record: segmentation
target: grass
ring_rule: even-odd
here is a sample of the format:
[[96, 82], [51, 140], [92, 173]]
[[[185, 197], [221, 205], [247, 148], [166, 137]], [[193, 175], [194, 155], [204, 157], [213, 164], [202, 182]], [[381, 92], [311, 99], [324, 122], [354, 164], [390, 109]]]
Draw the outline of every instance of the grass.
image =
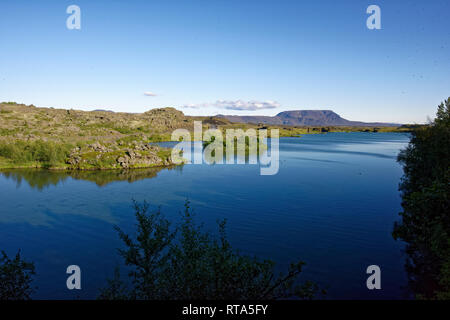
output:
[[169, 161], [169, 158], [170, 160], [172, 150], [170, 149], [160, 149], [157, 153], [158, 156], [162, 159], [164, 160], [162, 161]]
[[25, 167], [30, 166], [47, 168], [61, 166], [65, 166], [65, 162], [68, 157], [73, 146], [69, 144], [58, 143], [41, 140], [37, 140], [32, 142], [28, 142], [17, 140], [12, 143], [10, 142], [0, 142], [0, 165], [3, 167], [9, 167], [13, 165], [16, 167]]

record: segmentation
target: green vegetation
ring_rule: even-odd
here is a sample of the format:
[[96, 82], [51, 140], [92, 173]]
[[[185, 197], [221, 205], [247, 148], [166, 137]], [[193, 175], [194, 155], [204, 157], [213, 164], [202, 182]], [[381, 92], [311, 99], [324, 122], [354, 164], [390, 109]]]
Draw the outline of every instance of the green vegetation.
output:
[[[260, 140], [259, 137], [256, 137], [256, 150], [251, 151], [250, 146], [250, 137], [245, 135], [244, 139], [245, 143], [244, 152], [246, 159], [253, 153], [258, 156], [261, 152], [263, 152], [267, 150], [267, 145], [265, 144], [260, 144]], [[233, 141], [234, 155], [237, 155], [238, 149], [238, 139], [236, 136]], [[215, 137], [213, 135], [209, 141], [203, 141], [203, 148], [205, 148], [211, 144], [215, 141]], [[226, 137], [224, 136], [222, 143], [223, 145], [223, 152], [224, 156], [226, 155], [227, 145]], [[212, 154], [207, 154], [206, 157], [208, 162], [214, 162], [212, 161], [214, 160], [210, 158], [215, 156], [215, 150], [214, 150], [210, 153]]]
[[379, 127], [337, 126], [318, 126], [314, 127], [298, 126], [287, 126], [265, 125], [259, 125], [244, 123], [234, 123], [230, 124], [222, 124], [220, 127], [223, 131], [227, 129], [243, 129], [244, 131], [251, 128], [258, 130], [266, 128], [269, 139], [271, 136], [271, 129], [279, 129], [279, 137], [298, 137], [305, 134], [324, 134], [330, 132], [370, 132], [374, 133], [381, 132], [410, 132], [416, 128], [425, 127], [422, 125], [417, 125], [413, 126], [405, 125], [398, 127]]
[[410, 280], [409, 284], [418, 299], [450, 299], [450, 204], [449, 200], [450, 186], [450, 98], [439, 105], [435, 121], [429, 126], [419, 128], [412, 132], [412, 136], [409, 146], [399, 154], [398, 161], [403, 164], [404, 175], [401, 185], [403, 212], [400, 213], [402, 220], [394, 226], [393, 236], [406, 242], [408, 258], [406, 265]]
[[[136, 237], [129, 236], [119, 228], [115, 227], [126, 248], [118, 250], [129, 270], [127, 282], [122, 281], [118, 267], [114, 272], [114, 278], [107, 281], [106, 287], [101, 289], [98, 299], [115, 300], [195, 300], [201, 299], [214, 300], [228, 299], [251, 300], [269, 300], [289, 298], [312, 299], [320, 294], [317, 284], [310, 281], [299, 282], [298, 278], [301, 274], [304, 263], [300, 261], [292, 264], [286, 274], [275, 275], [273, 262], [269, 260], [261, 260], [256, 257], [241, 254], [233, 249], [226, 236], [225, 220], [218, 222], [220, 236], [216, 237], [204, 231], [194, 220], [194, 215], [187, 200], [181, 221], [177, 227], [172, 228], [170, 223], [159, 211], [149, 212], [149, 205], [145, 202], [141, 205], [134, 201], [134, 206], [137, 223], [137, 232]], [[20, 250], [12, 260], [3, 251], [0, 259], [0, 300], [28, 300], [35, 291], [32, 283], [35, 270], [33, 263], [22, 260]]]
[[28, 300], [35, 289], [31, 285], [32, 281], [32, 277], [35, 273], [34, 264], [21, 259], [20, 255], [20, 251], [16, 254], [15, 259], [10, 259], [2, 250], [0, 260], [0, 300]]
[[83, 170], [140, 168], [163, 167], [173, 165], [168, 150], [154, 145], [150, 147], [148, 143], [170, 140], [171, 132], [177, 128], [188, 128], [192, 121], [187, 121], [182, 113], [172, 108], [156, 109], [140, 114], [118, 113], [102, 111], [89, 112], [48, 108], [39, 108], [11, 102], [9, 103], [0, 103], [0, 169], [13, 168], [37, 168]]
[[203, 122], [203, 129], [216, 128], [223, 132], [227, 129], [268, 129], [268, 138], [271, 133], [270, 129], [278, 129], [281, 137], [297, 137], [303, 134], [360, 131], [368, 132], [401, 131], [410, 131], [416, 128], [403, 127], [399, 128], [387, 127], [378, 128], [368, 127], [310, 127], [266, 126], [253, 124], [233, 123], [225, 119], [210, 117], [190, 117], [173, 108], [153, 109], [142, 114], [121, 113], [102, 111], [84, 111], [46, 108], [38, 108], [32, 105], [26, 105], [3, 101], [0, 105], [0, 168], [36, 168], [85, 170], [108, 169], [145, 168], [159, 166], [169, 166], [173, 164], [167, 150], [154, 146], [150, 148], [144, 147], [150, 143], [170, 141], [172, 132], [176, 129], [186, 129], [192, 132], [195, 119]]
[[45, 168], [65, 165], [65, 162], [69, 155], [72, 147], [70, 144], [61, 143], [57, 143], [50, 141], [37, 140], [29, 142], [19, 140], [11, 142], [0, 141], [0, 159], [3, 159], [1, 167], [8, 167], [8, 163], [12, 167], [43, 167]]
[[165, 134], [153, 134], [148, 137], [148, 142], [156, 143], [157, 142], [171, 141], [171, 134], [167, 133]]
[[170, 149], [160, 149], [157, 153], [158, 157], [164, 160], [165, 161], [170, 161], [171, 157], [172, 150]]
[[118, 250], [130, 270], [128, 276], [131, 283], [131, 289], [120, 279], [120, 273], [116, 270], [114, 278], [108, 281], [108, 286], [101, 291], [99, 299], [167, 299], [171, 300], [198, 299], [218, 300], [223, 299], [271, 299], [292, 298], [311, 299], [316, 296], [318, 289], [317, 285], [308, 281], [301, 284], [297, 281], [305, 263], [301, 262], [293, 263], [285, 275], [275, 276], [274, 271], [274, 262], [267, 260], [260, 260], [255, 257], [240, 254], [233, 249], [226, 236], [225, 221], [219, 222], [219, 238], [215, 238], [195, 223], [193, 214], [187, 201], [180, 225], [173, 231], [169, 222], [159, 210], [149, 213], [147, 204], [139, 205], [135, 201], [134, 205], [137, 222], [137, 234], [134, 239], [117, 227], [115, 227], [126, 248]]

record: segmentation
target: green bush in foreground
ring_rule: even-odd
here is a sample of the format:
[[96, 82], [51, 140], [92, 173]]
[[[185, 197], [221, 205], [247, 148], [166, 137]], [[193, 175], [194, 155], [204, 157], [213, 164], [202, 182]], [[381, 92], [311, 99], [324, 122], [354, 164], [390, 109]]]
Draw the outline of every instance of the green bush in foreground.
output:
[[118, 251], [131, 271], [128, 275], [131, 282], [130, 289], [120, 279], [120, 273], [116, 270], [114, 279], [108, 280], [108, 286], [101, 291], [99, 299], [153, 299], [157, 300], [198, 299], [270, 299], [293, 298], [312, 299], [318, 291], [317, 285], [311, 282], [298, 283], [298, 277], [302, 270], [303, 262], [293, 263], [286, 274], [277, 276], [274, 273], [274, 263], [268, 260], [262, 260], [237, 253], [231, 246], [226, 237], [225, 221], [219, 222], [219, 238], [215, 238], [195, 224], [189, 202], [186, 202], [185, 209], [180, 225], [172, 232], [169, 221], [163, 217], [160, 210], [148, 214], [148, 205], [144, 202], [143, 206], [134, 202], [135, 213], [137, 221], [137, 233], [135, 240], [120, 229], [116, 228], [126, 247]]
[[35, 273], [33, 263], [27, 262], [21, 259], [20, 255], [20, 251], [16, 254], [15, 259], [10, 259], [2, 250], [0, 260], [0, 300], [28, 300], [35, 289], [31, 287], [32, 277]]

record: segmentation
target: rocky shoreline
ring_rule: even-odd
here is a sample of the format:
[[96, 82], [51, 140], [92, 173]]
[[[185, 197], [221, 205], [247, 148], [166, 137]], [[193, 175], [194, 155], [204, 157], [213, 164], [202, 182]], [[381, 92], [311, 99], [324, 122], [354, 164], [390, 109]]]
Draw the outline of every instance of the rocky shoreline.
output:
[[156, 145], [141, 142], [137, 142], [131, 146], [122, 147], [115, 142], [106, 146], [97, 142], [95, 143], [86, 145], [84, 148], [77, 147], [73, 149], [67, 161], [71, 168], [78, 169], [84, 169], [92, 167], [97, 168], [119, 169], [142, 168], [170, 166], [174, 165], [170, 156], [170, 150]]
[[[171, 160], [171, 149], [159, 147], [158, 145], [147, 143], [134, 141], [133, 143], [124, 145], [116, 142], [105, 144], [98, 142], [75, 147], [68, 151], [64, 160], [56, 163], [52, 163], [35, 161], [25, 162], [1, 161], [0, 169], [17, 169], [36, 168], [52, 170], [105, 170], [132, 169], [160, 167], [169, 167], [177, 165]], [[47, 144], [45, 142], [38, 140], [39, 143]]]

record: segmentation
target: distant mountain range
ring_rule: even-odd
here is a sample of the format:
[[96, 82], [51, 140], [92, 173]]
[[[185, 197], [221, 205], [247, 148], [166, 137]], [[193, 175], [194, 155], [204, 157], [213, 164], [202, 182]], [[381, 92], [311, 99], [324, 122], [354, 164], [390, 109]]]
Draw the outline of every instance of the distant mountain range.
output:
[[302, 126], [382, 126], [400, 126], [400, 124], [375, 122], [371, 123], [356, 121], [351, 121], [343, 118], [331, 110], [294, 110], [292, 111], [286, 111], [278, 113], [276, 116], [249, 116], [227, 115], [218, 115], [217, 117], [226, 119], [231, 122], [242, 123], [264, 124], [271, 125]]

